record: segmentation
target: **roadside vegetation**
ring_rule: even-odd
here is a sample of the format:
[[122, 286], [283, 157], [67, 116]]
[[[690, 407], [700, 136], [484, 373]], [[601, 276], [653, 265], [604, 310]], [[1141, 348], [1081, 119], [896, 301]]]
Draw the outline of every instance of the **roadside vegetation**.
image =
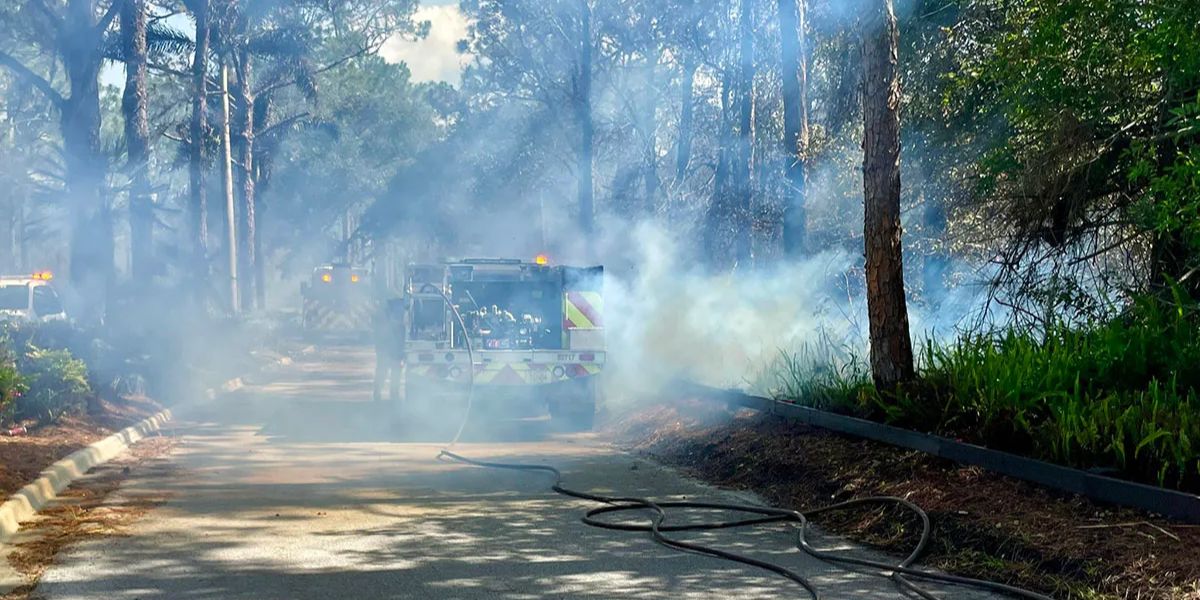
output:
[[88, 400], [93, 394], [87, 364], [75, 356], [65, 347], [50, 348], [33, 345], [29, 332], [6, 326], [0, 333], [0, 425], [28, 422], [47, 424], [56, 422], [66, 415], [80, 413], [86, 408]]
[[862, 417], [1146, 483], [1200, 492], [1200, 372], [1194, 366], [1200, 363], [1200, 309], [1176, 287], [1174, 295], [1139, 297], [1119, 316], [1097, 323], [1073, 324], [1055, 320], [1041, 330], [1005, 328], [992, 331], [966, 332], [950, 340], [927, 339], [918, 354], [916, 380], [885, 392], [875, 386], [865, 365], [852, 354], [833, 360], [826, 351], [811, 351], [781, 355], [768, 371], [767, 387], [776, 397], [801, 404]]

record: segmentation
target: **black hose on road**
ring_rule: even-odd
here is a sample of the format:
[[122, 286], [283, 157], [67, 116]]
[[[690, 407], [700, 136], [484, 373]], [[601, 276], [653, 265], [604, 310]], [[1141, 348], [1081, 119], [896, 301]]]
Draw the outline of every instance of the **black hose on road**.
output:
[[[547, 473], [555, 477], [551, 489], [562, 495], [605, 504], [587, 511], [582, 520], [586, 525], [606, 529], [650, 533], [655, 541], [670, 548], [698, 553], [771, 571], [800, 585], [813, 600], [821, 600], [822, 596], [815, 585], [801, 574], [780, 564], [700, 544], [668, 537], [665, 533], [725, 529], [774, 523], [793, 523], [798, 525], [797, 546], [805, 552], [827, 562], [864, 567], [879, 571], [903, 588], [929, 600], [939, 599], [910, 580], [917, 579], [976, 588], [1033, 600], [1052, 600], [1049, 596], [1000, 583], [927, 571], [912, 566], [929, 544], [932, 527], [927, 513], [910, 501], [895, 497], [870, 497], [833, 504], [805, 512], [743, 504], [688, 501], [658, 501], [646, 498], [609, 496], [574, 490], [564, 486], [562, 473], [552, 466], [480, 461], [443, 449], [437, 457], [485, 468]], [[897, 565], [848, 556], [812, 547], [807, 538], [810, 517], [869, 505], [897, 505], [917, 515], [923, 524], [920, 540], [912, 552]], [[666, 524], [668, 509], [717, 510], [743, 513], [757, 516], [742, 519], [675, 525]], [[598, 519], [600, 515], [629, 511], [652, 511], [650, 524], [616, 523]]]
[[[903, 588], [927, 600], [940, 600], [909, 580], [918, 579], [993, 591], [1031, 600], [1053, 600], [1049, 596], [1000, 583], [927, 571], [912, 566], [927, 547], [932, 529], [928, 514], [914, 503], [899, 497], [870, 497], [833, 504], [805, 512], [752, 505], [688, 501], [657, 501], [647, 498], [608, 496], [579, 491], [564, 486], [562, 473], [552, 466], [480, 461], [444, 449], [438, 455], [438, 459], [448, 459], [478, 467], [551, 474], [554, 478], [552, 490], [562, 495], [605, 504], [587, 512], [582, 519], [586, 525], [604, 529], [650, 533], [654, 540], [663, 545], [677, 550], [694, 552], [767, 570], [793, 581], [807, 591], [812, 600], [821, 600], [822, 596], [813, 583], [799, 573], [782, 565], [740, 554], [666, 536], [663, 532], [705, 531], [777, 523], [794, 523], [798, 525], [797, 546], [805, 552], [827, 562], [868, 568], [881, 571], [880, 575], [890, 578]], [[898, 505], [917, 515], [923, 524], [920, 539], [913, 551], [898, 564], [851, 557], [813, 547], [807, 540], [809, 517], [869, 505]], [[667, 509], [717, 510], [745, 513], [758, 516], [738, 520], [705, 522], [682, 525], [666, 525]], [[468, 333], [465, 340], [469, 363], [468, 396], [466, 410], [456, 433], [446, 448], [456, 446], [469, 420], [474, 395], [474, 351]], [[650, 524], [614, 523], [595, 518], [603, 514], [647, 510], [653, 513]], [[466, 326], [460, 312], [443, 290], [427, 284], [425, 288], [435, 288], [466, 335]]]

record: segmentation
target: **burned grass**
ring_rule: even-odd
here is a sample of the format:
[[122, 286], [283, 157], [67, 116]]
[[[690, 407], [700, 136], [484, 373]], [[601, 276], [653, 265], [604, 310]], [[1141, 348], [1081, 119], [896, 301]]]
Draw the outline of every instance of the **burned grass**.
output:
[[[1056, 597], [1085, 600], [1137, 598], [1148, 600], [1200, 600], [1200, 527], [1183, 525], [1153, 515], [1102, 506], [978, 469], [874, 442], [860, 440], [745, 411], [733, 415], [712, 403], [691, 402], [628, 415], [611, 426], [627, 446], [719, 486], [752, 491], [774, 504], [802, 510], [856, 497], [883, 495], [905, 497], [926, 509], [935, 524], [934, 539], [922, 563], [958, 574], [991, 579], [1038, 590]], [[906, 553], [916, 541], [917, 524], [901, 515], [879, 510], [821, 516], [820, 526], [896, 554]]]

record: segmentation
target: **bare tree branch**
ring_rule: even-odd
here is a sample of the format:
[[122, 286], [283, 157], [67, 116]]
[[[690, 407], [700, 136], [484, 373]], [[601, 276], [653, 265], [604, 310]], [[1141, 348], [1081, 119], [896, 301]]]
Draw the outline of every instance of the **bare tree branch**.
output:
[[119, 11], [120, 6], [124, 0], [112, 0], [108, 8], [97, 24], [95, 30], [98, 34], [102, 34], [109, 27]]
[[309, 112], [301, 112], [301, 113], [294, 115], [277, 122], [262, 130], [255, 133], [256, 136], [267, 136], [279, 129], [289, 126], [294, 123], [310, 116]]
[[65, 100], [61, 94], [52, 86], [48, 80], [37, 74], [11, 55], [0, 49], [0, 65], [4, 65], [17, 76], [25, 80], [32, 85], [40, 90], [57, 108], [61, 108]]

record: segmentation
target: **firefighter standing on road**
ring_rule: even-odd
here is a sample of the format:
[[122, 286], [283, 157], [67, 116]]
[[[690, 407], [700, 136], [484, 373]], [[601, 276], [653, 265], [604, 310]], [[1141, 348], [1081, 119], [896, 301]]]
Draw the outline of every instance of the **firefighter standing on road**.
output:
[[385, 384], [389, 389], [389, 400], [394, 403], [398, 400], [401, 377], [404, 367], [404, 351], [407, 329], [405, 298], [389, 300], [381, 305], [375, 314], [373, 326], [376, 360], [373, 397], [376, 403], [382, 402]]

